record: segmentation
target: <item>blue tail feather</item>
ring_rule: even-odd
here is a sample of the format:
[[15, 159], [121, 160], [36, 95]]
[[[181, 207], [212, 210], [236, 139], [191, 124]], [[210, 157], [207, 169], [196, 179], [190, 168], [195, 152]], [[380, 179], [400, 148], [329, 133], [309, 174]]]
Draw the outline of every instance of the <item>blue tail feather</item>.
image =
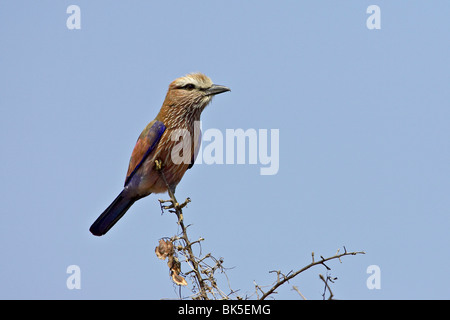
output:
[[106, 234], [114, 225], [127, 211], [133, 204], [137, 199], [131, 198], [126, 194], [124, 189], [116, 198], [106, 210], [100, 215], [90, 228], [90, 232], [94, 235], [99, 236]]

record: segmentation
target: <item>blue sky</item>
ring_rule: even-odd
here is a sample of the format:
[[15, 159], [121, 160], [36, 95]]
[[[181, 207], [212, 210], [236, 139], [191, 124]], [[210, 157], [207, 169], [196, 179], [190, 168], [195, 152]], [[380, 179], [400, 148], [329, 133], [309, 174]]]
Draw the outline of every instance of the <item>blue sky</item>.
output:
[[[0, 299], [146, 299], [177, 298], [178, 290], [171, 282], [165, 262], [158, 260], [153, 251], [160, 238], [173, 235], [178, 231], [174, 216], [161, 213], [157, 199], [167, 195], [152, 195], [137, 202], [117, 225], [105, 236], [97, 239], [88, 232], [89, 226], [121, 190], [133, 146], [143, 127], [157, 115], [170, 81], [189, 72], [200, 71], [233, 90], [216, 97], [202, 115], [202, 129], [279, 129], [279, 172], [275, 175], [260, 175], [261, 164], [197, 165], [187, 173], [177, 188], [177, 199], [192, 198], [185, 214], [192, 238], [205, 237], [202, 250], [224, 258], [231, 287], [244, 296], [254, 293], [254, 283], [267, 286], [275, 279], [270, 270], [294, 271], [310, 262], [311, 252], [328, 257], [344, 246], [350, 251], [364, 250], [367, 255], [342, 258], [342, 262], [329, 263], [331, 276], [339, 278], [332, 287], [336, 299], [448, 299], [450, 283], [445, 273], [449, 265], [450, 153], [450, 92], [449, 3], [418, 1], [208, 1], [133, 1], [0, 1], [0, 145], [2, 150], [0, 236]], [[325, 274], [324, 267], [309, 270], [278, 291], [277, 299], [297, 299], [293, 284], [309, 299], [322, 299], [323, 286], [317, 274]], [[381, 30], [368, 30], [366, 7], [374, 4], [381, 8]], [[67, 6], [74, 4], [81, 8], [81, 30], [67, 29]], [[68, 290], [66, 268], [76, 264], [81, 269], [81, 289]], [[368, 266], [377, 264], [381, 272], [381, 289], [369, 290], [366, 285]]]

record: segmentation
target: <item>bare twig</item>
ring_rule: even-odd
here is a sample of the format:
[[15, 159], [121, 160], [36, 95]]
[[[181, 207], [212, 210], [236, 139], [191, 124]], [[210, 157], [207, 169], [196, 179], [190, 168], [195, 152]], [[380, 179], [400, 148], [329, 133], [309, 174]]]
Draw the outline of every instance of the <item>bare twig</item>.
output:
[[[191, 200], [188, 197], [185, 202], [180, 205], [177, 201], [173, 189], [170, 188], [162, 169], [163, 167], [161, 161], [155, 160], [155, 168], [159, 173], [168, 190], [170, 200], [159, 200], [162, 212], [165, 210], [176, 214], [181, 231], [181, 234], [174, 236], [170, 238], [170, 245], [166, 242], [160, 243], [161, 249], [157, 247], [156, 252], [158, 257], [163, 259], [166, 257], [170, 258], [168, 264], [171, 272], [172, 280], [179, 285], [187, 285], [185, 279], [180, 275], [181, 271], [181, 263], [184, 262], [188, 264], [191, 270], [182, 274], [188, 276], [192, 279], [192, 290], [195, 294], [190, 298], [207, 300], [212, 299], [229, 299], [232, 295], [239, 299], [236, 293], [237, 291], [231, 289], [223, 264], [223, 258], [216, 259], [210, 252], [202, 256], [201, 242], [205, 239], [201, 237], [198, 240], [190, 241], [187, 232], [189, 225], [185, 225], [182, 210]], [[217, 271], [225, 275], [231, 292], [228, 295], [219, 288], [215, 276]], [[200, 256], [195, 256], [193, 248], [197, 244], [200, 248]], [[176, 256], [176, 252], [180, 253], [185, 259], [180, 261]], [[167, 248], [174, 248], [171, 252]]]
[[[181, 205], [176, 199], [174, 190], [168, 183], [163, 171], [163, 165], [160, 160], [155, 160], [155, 168], [159, 173], [162, 180], [167, 187], [170, 200], [159, 200], [162, 212], [165, 210], [176, 214], [178, 224], [181, 229], [181, 233], [170, 238], [166, 237], [160, 240], [159, 246], [154, 250], [159, 259], [168, 259], [168, 264], [173, 281], [180, 286], [188, 284], [183, 277], [188, 276], [192, 279], [192, 290], [195, 294], [190, 298], [207, 300], [212, 299], [229, 299], [233, 296], [234, 298], [241, 299], [231, 287], [223, 265], [223, 258], [217, 259], [209, 253], [202, 256], [202, 250], [201, 243], [204, 239], [201, 237], [197, 240], [191, 242], [186, 231], [190, 225], [185, 226], [182, 209], [191, 201], [188, 197]], [[314, 252], [311, 253], [312, 262], [304, 267], [294, 272], [292, 270], [285, 274], [278, 270], [273, 270], [269, 273], [276, 273], [276, 282], [272, 285], [261, 287], [254, 281], [256, 295], [259, 300], [263, 300], [272, 294], [276, 293], [275, 290], [289, 281], [301, 273], [316, 265], [323, 265], [327, 270], [331, 270], [329, 266], [325, 263], [331, 260], [337, 259], [341, 262], [342, 257], [350, 255], [364, 254], [364, 252], [348, 252], [344, 246], [344, 253], [337, 251], [335, 255], [327, 258], [320, 256], [320, 260], [316, 261]], [[215, 276], [218, 270], [225, 275], [230, 291], [231, 292], [227, 294], [219, 288]], [[325, 285], [323, 296], [325, 300], [326, 291], [328, 290], [330, 294], [329, 299], [334, 297], [328, 282], [332, 282], [336, 279], [329, 276], [318, 275]], [[182, 263], [187, 263], [191, 270], [182, 274], [181, 269]], [[194, 245], [199, 245], [200, 249], [200, 256], [195, 256], [193, 248]], [[293, 285], [293, 289], [304, 299], [306, 299], [297, 287]], [[184, 259], [179, 259], [178, 254], [181, 254]], [[264, 291], [267, 287], [271, 287], [268, 291]]]
[[294, 290], [301, 296], [303, 300], [307, 300], [305, 296], [300, 292], [297, 286], [293, 286], [293, 290]]
[[[167, 182], [166, 178], [162, 169], [162, 165], [161, 161], [157, 160], [155, 162], [156, 168], [165, 184], [166, 184], [172, 205], [168, 206], [161, 207], [167, 209], [174, 209], [178, 219], [178, 223], [181, 227], [182, 233], [181, 239], [182, 239], [184, 243], [183, 248], [187, 253], [188, 257], [188, 261], [192, 269], [195, 274], [194, 278], [200, 291], [199, 296], [201, 299], [208, 300], [208, 297], [205, 284], [203, 279], [199, 268], [199, 264], [192, 250], [192, 244], [189, 239], [187, 233], [185, 225], [184, 225], [182, 209], [191, 201], [188, 197], [184, 203], [180, 205], [176, 199], [174, 192]], [[159, 200], [161, 204], [168, 201], [166, 201]]]
[[327, 289], [328, 290], [330, 294], [328, 300], [332, 300], [334, 295], [328, 283], [328, 281], [334, 283], [335, 280], [337, 280], [337, 278], [331, 278], [331, 276], [327, 275], [326, 280], [325, 277], [321, 274], [319, 274], [319, 278], [323, 281], [325, 285], [323, 295], [322, 293], [323, 299], [324, 301], [325, 299]]
[[[361, 251], [359, 252], [348, 252], [344, 246], [344, 253], [339, 254], [339, 250], [335, 255], [327, 258], [320, 256], [322, 260], [316, 261], [314, 259], [314, 253], [312, 253], [312, 262], [306, 266], [295, 272], [289, 274], [281, 278], [279, 277], [279, 273], [277, 273], [277, 280], [275, 284], [266, 292], [258, 299], [262, 300], [266, 299], [269, 295], [274, 293], [276, 289], [282, 285], [295, 277], [301, 273], [316, 265], [323, 265], [327, 270], [331, 269], [324, 263], [334, 259], [340, 259], [342, 257], [350, 255], [364, 254], [366, 253]], [[260, 287], [258, 285], [258, 289], [262, 291]]]

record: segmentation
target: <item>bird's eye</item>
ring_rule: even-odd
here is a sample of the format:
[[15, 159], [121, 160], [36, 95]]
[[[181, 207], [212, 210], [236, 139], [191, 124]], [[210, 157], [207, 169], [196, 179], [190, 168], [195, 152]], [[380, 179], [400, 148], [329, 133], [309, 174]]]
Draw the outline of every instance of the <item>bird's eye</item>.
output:
[[191, 83], [189, 83], [185, 85], [181, 88], [188, 90], [192, 90], [195, 89], [195, 85]]

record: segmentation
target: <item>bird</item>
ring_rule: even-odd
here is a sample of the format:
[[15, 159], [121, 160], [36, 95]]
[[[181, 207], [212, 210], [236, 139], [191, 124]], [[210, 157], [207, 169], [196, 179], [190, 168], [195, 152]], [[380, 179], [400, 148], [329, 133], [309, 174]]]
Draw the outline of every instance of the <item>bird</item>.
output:
[[[102, 236], [110, 230], [136, 201], [153, 193], [163, 193], [169, 190], [173, 192], [183, 177], [186, 171], [192, 167], [199, 150], [201, 135], [197, 134], [197, 141], [193, 141], [197, 124], [203, 111], [215, 95], [232, 90], [226, 86], [214, 84], [208, 76], [198, 72], [188, 74], [171, 82], [160, 110], [153, 121], [146, 126], [138, 138], [131, 155], [123, 189], [115, 199], [95, 221], [89, 229], [94, 236]], [[180, 139], [190, 143], [190, 148], [180, 148]], [[185, 159], [190, 154], [190, 161], [180, 161], [179, 157]]]

